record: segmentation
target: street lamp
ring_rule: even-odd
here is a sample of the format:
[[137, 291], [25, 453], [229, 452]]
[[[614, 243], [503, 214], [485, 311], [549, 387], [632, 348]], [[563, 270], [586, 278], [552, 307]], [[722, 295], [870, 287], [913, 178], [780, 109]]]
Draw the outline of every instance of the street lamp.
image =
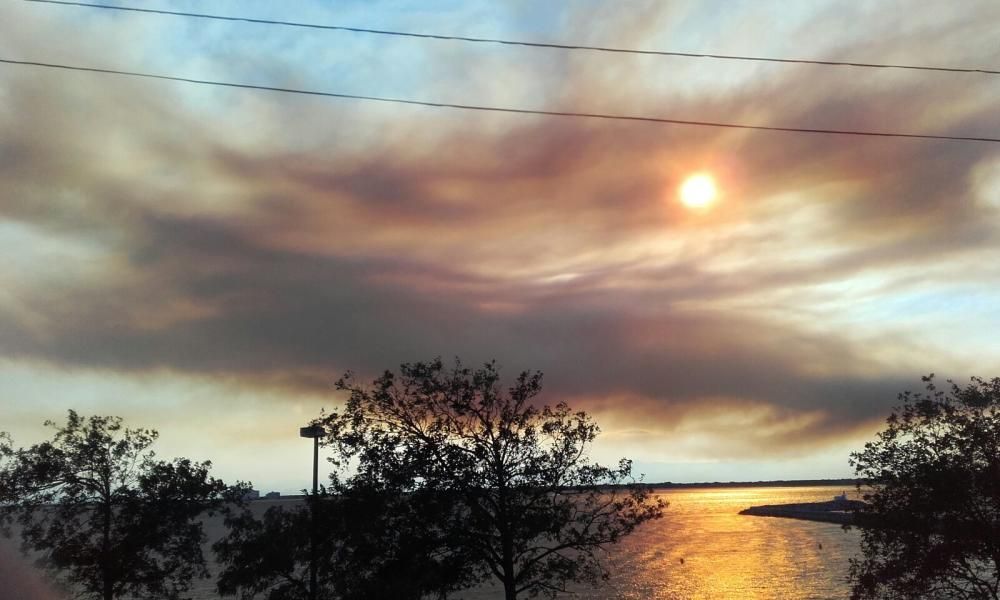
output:
[[[312, 497], [310, 499], [310, 519], [314, 518], [315, 502], [318, 491], [318, 455], [320, 438], [326, 435], [325, 429], [318, 424], [300, 428], [300, 437], [313, 439]], [[315, 527], [310, 527], [310, 573], [309, 600], [317, 600], [317, 565], [315, 531]]]
[[318, 425], [313, 425], [300, 428], [300, 437], [307, 438], [312, 438], [314, 442], [312, 481], [312, 492], [314, 496], [318, 491], [318, 462], [319, 440], [321, 437], [325, 436], [326, 432], [322, 426]]

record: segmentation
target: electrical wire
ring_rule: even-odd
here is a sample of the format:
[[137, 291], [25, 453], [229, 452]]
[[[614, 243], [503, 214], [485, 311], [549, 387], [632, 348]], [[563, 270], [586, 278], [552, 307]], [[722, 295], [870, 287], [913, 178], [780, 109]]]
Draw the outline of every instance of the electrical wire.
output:
[[927, 71], [1000, 75], [1000, 70], [964, 67], [950, 67], [921, 65], [784, 58], [634, 49], [614, 47], [540, 42], [402, 31], [265, 19], [166, 10], [58, 0], [23, 0], [28, 2], [173, 16], [315, 29], [412, 38], [454, 41], [565, 50], [578, 50], [611, 53], [710, 59], [830, 66]]
[[860, 130], [805, 128], [753, 125], [733, 123], [687, 120], [646, 116], [621, 115], [572, 111], [562, 111], [503, 107], [419, 100], [400, 98], [352, 94], [200, 79], [167, 75], [32, 61], [24, 61], [0, 58], [0, 63], [44, 68], [96, 73], [180, 82], [203, 85], [346, 99], [476, 111], [611, 120], [767, 131], [895, 138], [902, 138], [972, 142], [1000, 143], [1000, 138], [922, 134]]

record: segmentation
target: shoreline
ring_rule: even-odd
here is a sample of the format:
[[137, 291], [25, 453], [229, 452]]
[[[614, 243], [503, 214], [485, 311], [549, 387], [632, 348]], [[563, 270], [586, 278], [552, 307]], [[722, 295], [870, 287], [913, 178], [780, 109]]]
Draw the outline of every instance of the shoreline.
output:
[[654, 489], [679, 489], [702, 488], [756, 488], [779, 487], [842, 487], [855, 489], [860, 485], [865, 485], [866, 481], [858, 479], [810, 479], [808, 480], [785, 480], [751, 481], [707, 482], [683, 483], [668, 482], [648, 483], [641, 484]]
[[854, 511], [864, 506], [863, 502], [855, 500], [837, 499], [823, 502], [755, 506], [742, 510], [738, 514], [746, 516], [757, 516], [794, 519], [830, 523], [842, 525], [851, 525], [855, 523]]

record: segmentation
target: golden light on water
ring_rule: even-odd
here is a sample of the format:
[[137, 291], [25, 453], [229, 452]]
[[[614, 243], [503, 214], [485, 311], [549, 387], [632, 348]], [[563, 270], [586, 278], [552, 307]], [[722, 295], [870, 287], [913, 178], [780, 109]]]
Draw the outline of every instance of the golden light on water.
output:
[[682, 184], [679, 189], [680, 198], [683, 204], [690, 208], [700, 209], [708, 207], [715, 199], [717, 195], [716, 185], [714, 179], [708, 174], [700, 173], [689, 176]]
[[658, 493], [670, 503], [664, 518], [642, 527], [614, 550], [616, 568], [611, 585], [618, 593], [609, 595], [608, 588], [592, 594], [581, 594], [580, 599], [616, 597], [631, 600], [684, 598], [702, 600], [754, 600], [826, 598], [846, 598], [850, 594], [845, 582], [848, 559], [857, 550], [858, 532], [827, 523], [739, 515], [741, 509], [758, 505], [824, 501], [843, 491], [838, 487], [817, 486], [782, 488], [714, 488], [665, 490]]

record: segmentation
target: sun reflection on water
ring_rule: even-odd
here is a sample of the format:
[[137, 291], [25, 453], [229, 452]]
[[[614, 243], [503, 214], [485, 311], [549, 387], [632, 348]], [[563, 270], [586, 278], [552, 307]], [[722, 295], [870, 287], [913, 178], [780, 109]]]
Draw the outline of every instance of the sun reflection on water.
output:
[[[858, 550], [857, 531], [845, 531], [838, 525], [776, 518], [741, 516], [738, 511], [754, 505], [825, 501], [844, 490], [838, 487], [790, 487], [786, 488], [724, 488], [667, 490], [661, 494], [671, 503], [663, 520], [646, 525], [610, 551], [611, 580], [598, 590], [578, 586], [571, 597], [584, 600], [826, 600], [849, 597], [846, 577], [849, 557]], [[502, 591], [494, 587], [485, 587], [457, 595], [466, 600], [491, 600], [503, 598]]]
[[589, 598], [652, 599], [805, 599], [846, 597], [848, 593], [845, 581], [848, 558], [857, 550], [857, 534], [831, 524], [739, 515], [738, 510], [755, 505], [829, 500], [840, 488], [746, 488], [667, 491], [663, 495], [672, 503], [665, 518], [637, 533], [615, 553], [615, 574], [611, 587], [600, 594], [583, 596]]

